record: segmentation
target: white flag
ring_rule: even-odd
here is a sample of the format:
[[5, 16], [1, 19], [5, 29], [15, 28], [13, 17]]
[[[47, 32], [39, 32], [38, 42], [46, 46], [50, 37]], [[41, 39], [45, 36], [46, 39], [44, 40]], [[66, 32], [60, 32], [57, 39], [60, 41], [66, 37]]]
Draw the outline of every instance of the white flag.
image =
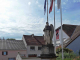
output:
[[57, 0], [57, 6], [59, 10], [61, 5], [61, 0]]

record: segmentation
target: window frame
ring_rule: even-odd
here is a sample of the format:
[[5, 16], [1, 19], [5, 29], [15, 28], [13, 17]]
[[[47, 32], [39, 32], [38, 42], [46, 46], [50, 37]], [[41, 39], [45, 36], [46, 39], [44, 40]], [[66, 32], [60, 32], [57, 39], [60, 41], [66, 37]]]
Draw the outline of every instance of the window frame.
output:
[[[35, 46], [30, 46], [30, 51], [35, 51], [35, 50]], [[33, 47], [34, 47], [34, 49], [32, 49]]]
[[[40, 50], [43, 48], [41, 46], [38, 46], [38, 50]], [[39, 49], [40, 47], [41, 49]]]
[[25, 57], [25, 54], [21, 54], [22, 57]]
[[37, 54], [28, 54], [28, 57], [37, 57]]
[[[8, 52], [6, 51], [2, 51], [2, 55], [6, 56], [7, 54], [8, 56]], [[5, 52], [6, 52], [6, 53], [5, 54]]]
[[15, 57], [11, 58], [8, 58], [8, 60], [11, 59], [17, 60], [16, 59]]

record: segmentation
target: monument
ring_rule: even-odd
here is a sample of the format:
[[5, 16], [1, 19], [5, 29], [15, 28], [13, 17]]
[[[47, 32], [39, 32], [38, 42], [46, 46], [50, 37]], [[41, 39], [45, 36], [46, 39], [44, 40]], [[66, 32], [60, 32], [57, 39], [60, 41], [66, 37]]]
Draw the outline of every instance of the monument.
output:
[[49, 23], [47, 21], [45, 27], [43, 31], [44, 31], [44, 35], [45, 45], [42, 46], [42, 53], [39, 57], [43, 60], [47, 59], [52, 60], [56, 60], [56, 56], [57, 57], [55, 53], [54, 47], [52, 43], [52, 40], [54, 32], [54, 28], [52, 24], [49, 25]]

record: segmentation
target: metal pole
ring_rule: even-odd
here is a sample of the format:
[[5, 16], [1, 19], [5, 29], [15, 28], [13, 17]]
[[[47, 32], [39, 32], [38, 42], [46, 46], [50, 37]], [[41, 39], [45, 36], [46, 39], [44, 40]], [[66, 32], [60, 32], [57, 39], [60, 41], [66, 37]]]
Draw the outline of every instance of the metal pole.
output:
[[56, 39], [55, 28], [55, 0], [54, 2], [54, 39], [55, 51], [54, 49], [55, 53], [56, 55]]
[[48, 0], [47, 1], [47, 23], [48, 21]]
[[[63, 48], [63, 37], [62, 26], [62, 9], [60, 4], [60, 11], [61, 23], [61, 36], [62, 48], [62, 60], [64, 60]], [[61, 2], [60, 1], [60, 3], [61, 3]]]

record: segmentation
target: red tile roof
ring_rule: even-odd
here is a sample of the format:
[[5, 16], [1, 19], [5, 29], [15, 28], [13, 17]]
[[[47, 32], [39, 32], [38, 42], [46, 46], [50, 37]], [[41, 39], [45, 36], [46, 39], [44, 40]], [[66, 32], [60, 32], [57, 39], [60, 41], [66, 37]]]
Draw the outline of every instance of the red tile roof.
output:
[[[62, 26], [64, 32], [70, 37], [71, 37], [74, 31], [77, 26], [78, 25], [74, 25], [64, 24]], [[57, 30], [61, 28], [61, 27], [61, 26], [56, 29]]]
[[45, 44], [43, 36], [33, 36], [32, 38], [32, 35], [23, 35], [24, 38], [28, 46], [29, 45], [44, 45]]

